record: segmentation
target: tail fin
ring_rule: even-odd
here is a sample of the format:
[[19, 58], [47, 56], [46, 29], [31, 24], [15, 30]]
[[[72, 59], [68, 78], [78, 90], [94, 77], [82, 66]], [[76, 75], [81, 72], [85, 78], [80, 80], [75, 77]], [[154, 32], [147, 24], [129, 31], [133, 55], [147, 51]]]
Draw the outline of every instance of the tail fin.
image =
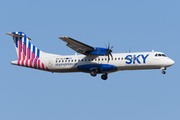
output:
[[31, 44], [30, 40], [32, 40], [26, 36], [27, 35], [22, 32], [14, 32], [10, 33], [5, 33], [13, 37], [14, 43], [18, 58], [18, 60], [22, 60], [29, 59], [39, 58], [40, 56], [40, 50], [32, 44]]
[[24, 66], [36, 68], [47, 70], [48, 70], [47, 66], [46, 69], [44, 65], [42, 62], [41, 63], [39, 58], [41, 57], [53, 55], [54, 54], [51, 54], [45, 53], [40, 50], [32, 44], [31, 44], [30, 40], [32, 40], [26, 36], [27, 35], [22, 32], [14, 32], [10, 33], [5, 33], [8, 35], [12, 36], [14, 41], [15, 48], [17, 53], [18, 59], [17, 63], [16, 62], [12, 62], [12, 64], [16, 64], [22, 66]]

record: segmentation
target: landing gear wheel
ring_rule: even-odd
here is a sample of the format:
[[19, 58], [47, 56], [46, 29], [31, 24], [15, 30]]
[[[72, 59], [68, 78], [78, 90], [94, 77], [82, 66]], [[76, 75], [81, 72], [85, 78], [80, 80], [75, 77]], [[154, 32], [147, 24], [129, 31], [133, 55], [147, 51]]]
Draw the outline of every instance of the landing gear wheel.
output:
[[91, 76], [95, 77], [97, 74], [96, 70], [92, 70], [90, 74], [91, 74]]
[[104, 74], [100, 77], [104, 80], [107, 80], [108, 77], [107, 74]]
[[162, 74], [166, 74], [166, 70], [165, 72], [163, 69]]

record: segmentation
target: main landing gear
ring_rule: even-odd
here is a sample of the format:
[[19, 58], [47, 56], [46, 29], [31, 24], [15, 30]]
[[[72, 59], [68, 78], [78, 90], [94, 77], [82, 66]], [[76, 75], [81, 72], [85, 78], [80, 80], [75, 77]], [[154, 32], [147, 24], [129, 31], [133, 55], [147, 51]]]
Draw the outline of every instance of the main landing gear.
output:
[[90, 72], [91, 76], [95, 77], [97, 74], [97, 70], [95, 69]]
[[[94, 69], [92, 71], [91, 69], [90, 75], [94, 77], [98, 75], [97, 74], [98, 70]], [[102, 80], [107, 80], [108, 76], [107, 77], [108, 74], [107, 73], [103, 73], [101, 76]]]
[[105, 73], [101, 75], [101, 77], [103, 80], [107, 80], [108, 76], [107, 75], [109, 74]]

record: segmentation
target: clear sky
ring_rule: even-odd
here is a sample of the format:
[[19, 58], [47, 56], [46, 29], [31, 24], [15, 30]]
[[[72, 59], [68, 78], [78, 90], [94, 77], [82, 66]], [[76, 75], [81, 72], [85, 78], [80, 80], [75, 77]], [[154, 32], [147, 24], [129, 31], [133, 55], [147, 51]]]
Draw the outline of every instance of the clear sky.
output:
[[[179, 76], [180, 72], [179, 54], [180, 38], [180, 0], [152, 0], [148, 1], [142, 0], [92, 0], [88, 1], [82, 0], [53, 0], [49, 1], [35, 0], [26, 1], [22, 0], [3, 0], [0, 5], [0, 37], [1, 41], [0, 48], [1, 59], [0, 74], [0, 120], [92, 120], [180, 120], [180, 80]], [[101, 80], [100, 75], [91, 78], [90, 74], [80, 73], [53, 73], [11, 65], [10, 62], [17, 59], [12, 37], [6, 35], [5, 32], [23, 31], [33, 40], [31, 42], [40, 49], [45, 52], [53, 53], [63, 55], [70, 55], [76, 53], [65, 45], [67, 44], [57, 38], [61, 36], [68, 36], [95, 47], [105, 47], [109, 40], [114, 47], [112, 52], [117, 53], [129, 51], [130, 46], [132, 52], [139, 52], [155, 50], [163, 52], [169, 57], [175, 61], [174, 65], [167, 69], [167, 74], [163, 75], [160, 70], [119, 71], [108, 75], [108, 81]]]

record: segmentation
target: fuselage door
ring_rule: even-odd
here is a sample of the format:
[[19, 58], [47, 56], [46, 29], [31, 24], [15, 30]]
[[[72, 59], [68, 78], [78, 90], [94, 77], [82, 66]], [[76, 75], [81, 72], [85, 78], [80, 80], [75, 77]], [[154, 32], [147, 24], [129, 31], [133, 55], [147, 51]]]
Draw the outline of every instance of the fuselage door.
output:
[[53, 67], [52, 60], [49, 60], [48, 65], [49, 68], [52, 68]]

